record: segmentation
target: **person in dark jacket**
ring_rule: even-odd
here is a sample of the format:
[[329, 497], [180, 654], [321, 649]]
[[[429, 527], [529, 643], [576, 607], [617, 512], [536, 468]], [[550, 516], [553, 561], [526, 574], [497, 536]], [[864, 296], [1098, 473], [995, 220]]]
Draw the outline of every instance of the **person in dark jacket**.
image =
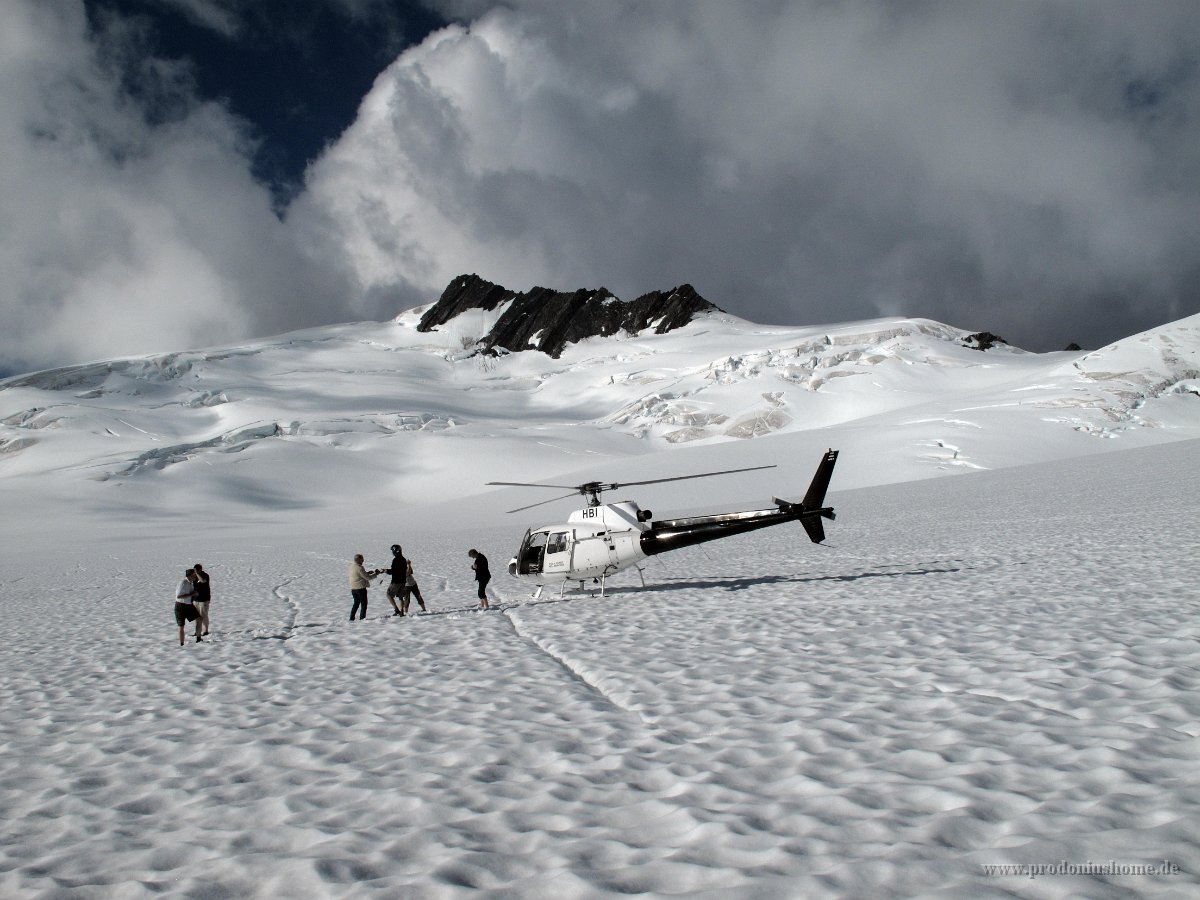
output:
[[486, 609], [490, 608], [486, 592], [486, 588], [491, 576], [487, 557], [472, 547], [467, 554], [473, 559], [472, 567], [478, 585], [478, 596], [481, 608]]
[[387, 596], [394, 610], [393, 616], [404, 616], [407, 611], [407, 604], [404, 600], [404, 591], [408, 570], [408, 562], [402, 554], [402, 546], [395, 544], [390, 548], [393, 555], [390, 567], [382, 571], [389, 573], [391, 577], [387, 592]]
[[209, 635], [209, 606], [211, 598], [211, 584], [209, 574], [205, 571], [200, 563], [194, 563], [193, 568], [195, 576], [194, 585], [196, 594], [193, 603], [200, 617], [200, 622], [205, 636]]

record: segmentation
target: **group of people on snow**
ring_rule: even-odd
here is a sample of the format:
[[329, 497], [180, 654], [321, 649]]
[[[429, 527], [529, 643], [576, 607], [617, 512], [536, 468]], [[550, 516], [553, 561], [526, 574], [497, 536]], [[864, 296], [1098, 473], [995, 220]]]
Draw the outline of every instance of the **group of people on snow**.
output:
[[[395, 544], [390, 548], [393, 555], [390, 567], [366, 570], [363, 554], [356, 554], [349, 568], [349, 584], [352, 596], [351, 621], [365, 618], [368, 604], [368, 592], [372, 579], [381, 574], [389, 574], [391, 579], [386, 593], [395, 617], [409, 615], [410, 599], [415, 596], [422, 612], [428, 612], [414, 574], [411, 560], [405, 558], [400, 544]], [[481, 608], [490, 609], [486, 589], [491, 576], [486, 556], [473, 548], [467, 553], [471, 559]]]
[[349, 580], [353, 603], [349, 620], [366, 617], [368, 590], [372, 579], [381, 574], [388, 574], [392, 576], [386, 593], [395, 617], [408, 615], [411, 597], [415, 596], [422, 612], [427, 610], [413, 571], [412, 562], [404, 557], [401, 545], [395, 544], [390, 548], [393, 556], [390, 567], [366, 571], [363, 554], [356, 554], [349, 570]]
[[209, 605], [211, 598], [211, 583], [209, 575], [200, 563], [196, 563], [187, 570], [177, 589], [175, 608], [175, 617], [179, 630], [179, 641], [182, 646], [185, 642], [185, 627], [187, 622], [195, 622], [195, 642], [203, 642], [203, 636], [209, 635]]
[[[365, 619], [368, 605], [368, 591], [374, 578], [382, 574], [390, 575], [387, 597], [393, 609], [393, 616], [405, 616], [409, 614], [411, 598], [415, 598], [422, 613], [428, 611], [414, 574], [412, 562], [404, 556], [401, 545], [395, 543], [391, 548], [392, 558], [390, 567], [366, 570], [363, 554], [356, 554], [349, 568], [349, 584], [352, 597], [350, 620]], [[209, 633], [209, 605], [211, 598], [211, 579], [200, 563], [195, 563], [185, 574], [176, 591], [175, 615], [181, 645], [185, 644], [187, 623], [195, 622], [195, 642], [201, 642]], [[477, 588], [480, 609], [490, 608], [486, 589], [491, 577], [487, 556], [473, 548], [468, 553]]]

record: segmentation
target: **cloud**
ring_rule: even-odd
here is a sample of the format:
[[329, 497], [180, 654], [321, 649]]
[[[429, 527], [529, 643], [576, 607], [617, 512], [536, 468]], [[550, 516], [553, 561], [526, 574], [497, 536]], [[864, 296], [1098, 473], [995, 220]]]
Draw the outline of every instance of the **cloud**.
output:
[[242, 28], [242, 20], [238, 10], [239, 3], [228, 0], [161, 0], [167, 5], [175, 8], [198, 25], [216, 32], [226, 37], [234, 37]]
[[[114, 17], [90, 31], [81, 0], [9, 0], [0, 44], [0, 370], [219, 343], [326, 322], [385, 317], [433, 298], [458, 274], [473, 271], [514, 289], [606, 287], [625, 298], [687, 282], [733, 313], [764, 323], [813, 324], [886, 315], [926, 316], [973, 330], [988, 329], [1031, 349], [1056, 349], [1071, 340], [1093, 346], [1200, 310], [1200, 22], [1191, 3], [1119, 4], [892, 2], [824, 3], [727, 2], [590, 4], [445, 0], [430, 5], [456, 22], [400, 54], [363, 99], [357, 119], [308, 170], [305, 186], [280, 220], [251, 172], [252, 130], [221, 105], [196, 100], [187, 67], [150, 57], [135, 23]], [[246, 0], [172, 0], [202, 25], [228, 37], [265, 26]], [[327, 0], [342, 15], [404, 25], [378, 0]]]
[[446, 29], [400, 56], [364, 101], [358, 121], [310, 171], [309, 187], [290, 219], [342, 246], [365, 290], [434, 294], [460, 271], [474, 271], [518, 289], [537, 283], [566, 288], [605, 285], [624, 297], [690, 280], [708, 297], [745, 317], [768, 322], [818, 322], [890, 314], [925, 316], [998, 333], [1036, 349], [1056, 349], [1070, 340], [1099, 343], [1200, 309], [1195, 277], [1200, 270], [1199, 71], [1200, 24], [1190, 3], [1142, 5], [1134, 17], [1125, 5], [892, 3], [822, 4], [630, 3], [615, 17], [608, 6], [517, 1], [502, 7], [448, 2], [443, 11], [476, 17], [469, 25]]
[[212, 344], [322, 319], [326, 298], [335, 293], [328, 274], [302, 253], [271, 210], [269, 194], [250, 177], [244, 126], [215, 104], [198, 104], [186, 94], [187, 79], [152, 59], [135, 75], [144, 82], [131, 94], [128, 74], [108, 63], [122, 54], [136, 53], [136, 32], [117, 27], [105, 35], [90, 35], [81, 3], [25, 1], [8, 4], [0, 55], [0, 193], [6, 199], [0, 209], [0, 367], [11, 372], [36, 365]]

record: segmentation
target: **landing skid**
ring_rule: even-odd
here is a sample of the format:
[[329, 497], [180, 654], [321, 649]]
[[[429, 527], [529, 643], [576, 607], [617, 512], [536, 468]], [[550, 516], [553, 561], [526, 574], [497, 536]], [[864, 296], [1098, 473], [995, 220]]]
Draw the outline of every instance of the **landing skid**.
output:
[[[600, 584], [600, 597], [606, 597], [606, 589], [607, 575], [600, 575], [592, 580]], [[545, 585], [537, 585], [531, 596], [531, 600], [537, 600], [541, 598]], [[644, 574], [644, 568], [638, 566], [637, 569], [641, 583], [642, 589], [646, 589], [646, 584]], [[565, 591], [568, 581], [564, 581], [560, 584], [559, 599], [565, 599]], [[577, 580], [580, 592], [586, 592], [586, 580]]]

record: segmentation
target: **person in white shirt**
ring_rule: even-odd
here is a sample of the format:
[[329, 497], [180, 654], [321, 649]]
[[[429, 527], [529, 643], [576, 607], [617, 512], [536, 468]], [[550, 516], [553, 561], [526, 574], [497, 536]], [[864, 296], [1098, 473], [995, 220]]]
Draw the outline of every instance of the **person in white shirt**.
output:
[[407, 614], [410, 603], [410, 595], [415, 596], [420, 606], [422, 612], [428, 612], [415, 577], [411, 560], [407, 560], [406, 567], [406, 578], [404, 586], [402, 602], [403, 613]]
[[194, 583], [195, 575], [194, 569], [187, 569], [185, 575], [177, 589], [175, 607], [175, 618], [179, 628], [179, 637], [180, 645], [185, 644], [185, 626], [188, 621], [196, 621], [196, 629], [195, 636], [196, 642], [202, 642], [200, 619], [199, 615], [194, 605], [194, 600], [197, 594]]
[[367, 610], [368, 596], [368, 589], [372, 578], [379, 574], [379, 570], [373, 570], [369, 572], [364, 568], [364, 557], [360, 554], [356, 554], [352, 563], [349, 568], [349, 584], [353, 600], [350, 616], [352, 622], [355, 618], [357, 613], [361, 608], [361, 613], [358, 618], [365, 619]]

